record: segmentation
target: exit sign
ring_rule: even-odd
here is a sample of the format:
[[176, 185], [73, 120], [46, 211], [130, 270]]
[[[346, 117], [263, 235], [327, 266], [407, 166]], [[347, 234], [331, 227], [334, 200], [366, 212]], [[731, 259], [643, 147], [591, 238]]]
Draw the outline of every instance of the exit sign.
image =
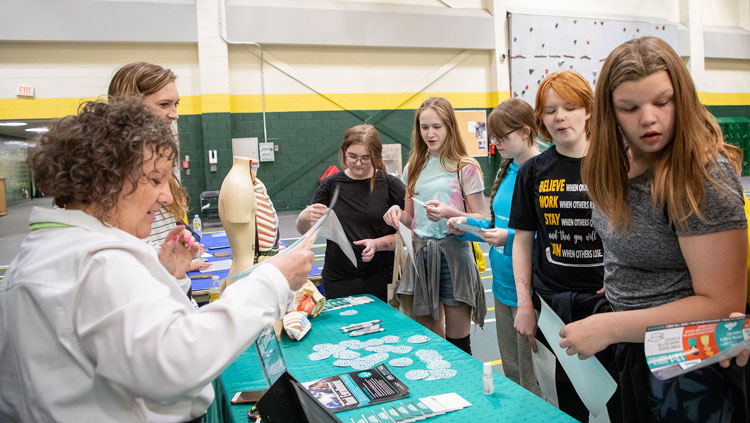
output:
[[22, 97], [34, 97], [34, 87], [32, 86], [19, 85], [17, 89], [17, 96]]

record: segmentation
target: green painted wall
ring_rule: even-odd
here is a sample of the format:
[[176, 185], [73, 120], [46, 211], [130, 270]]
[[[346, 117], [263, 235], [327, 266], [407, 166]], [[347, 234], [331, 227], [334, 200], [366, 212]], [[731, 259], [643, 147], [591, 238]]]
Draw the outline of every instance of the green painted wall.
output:
[[742, 106], [706, 106], [709, 111], [716, 117], [745, 117], [750, 119], [750, 105], [744, 105]]

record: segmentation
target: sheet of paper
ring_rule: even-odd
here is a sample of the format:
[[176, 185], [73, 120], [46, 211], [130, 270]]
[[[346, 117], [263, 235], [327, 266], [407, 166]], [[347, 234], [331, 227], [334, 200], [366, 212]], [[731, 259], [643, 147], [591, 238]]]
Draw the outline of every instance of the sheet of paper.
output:
[[465, 232], [470, 233], [476, 236], [481, 239], [480, 230], [478, 227], [472, 226], [471, 225], [451, 222], [449, 224], [456, 228]]
[[554, 354], [540, 342], [537, 341], [537, 352], [532, 354], [532, 362], [533, 370], [539, 386], [546, 401], [556, 407], [558, 407], [558, 400], [555, 382], [556, 359]]
[[559, 332], [565, 325], [559, 317], [540, 297], [542, 308], [538, 322], [539, 327], [548, 341], [579, 396], [589, 411], [596, 417], [603, 409], [606, 413], [606, 404], [615, 391], [617, 384], [597, 359], [593, 357], [584, 360], [580, 360], [577, 355], [569, 356], [563, 348], [559, 346], [560, 339]]
[[388, 298], [392, 298], [392, 294], [391, 290], [395, 290], [395, 282], [400, 278], [402, 271], [403, 266], [406, 262], [406, 254], [404, 246], [403, 240], [399, 234], [395, 238], [394, 261], [391, 284], [388, 285]]
[[398, 229], [399, 234], [403, 240], [404, 244], [411, 259], [411, 262], [414, 267], [415, 273], [418, 274], [417, 268], [416, 266], [413, 246], [411, 229], [407, 227], [400, 222], [399, 223], [399, 231]]
[[448, 393], [446, 394], [436, 395], [424, 398], [420, 398], [420, 400], [434, 411], [442, 411], [447, 412], [462, 409], [471, 406], [472, 404], [456, 393]]
[[350, 260], [353, 265], [357, 268], [357, 262], [355, 254], [350, 241], [345, 234], [338, 218], [334, 211], [330, 209], [323, 224], [319, 227], [318, 236], [319, 236], [336, 243]]
[[222, 260], [211, 262], [211, 266], [199, 270], [200, 273], [209, 273], [222, 270], [226, 270], [230, 269], [232, 262], [231, 258], [228, 260]]
[[433, 207], [426, 205], [423, 201], [413, 197], [411, 198], [413, 202], [413, 203], [420, 206], [424, 208], [429, 207]]

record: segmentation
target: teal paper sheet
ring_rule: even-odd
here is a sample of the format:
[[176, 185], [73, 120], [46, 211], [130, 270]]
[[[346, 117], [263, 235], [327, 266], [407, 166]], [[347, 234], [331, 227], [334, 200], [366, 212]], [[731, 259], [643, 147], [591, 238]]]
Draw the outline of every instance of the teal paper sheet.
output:
[[617, 384], [597, 359], [593, 357], [584, 360], [580, 360], [577, 355], [571, 356], [559, 345], [560, 339], [559, 333], [565, 324], [540, 296], [542, 307], [538, 321], [538, 325], [548, 342], [581, 399], [591, 413], [596, 417], [601, 411], [606, 410], [606, 404], [615, 391]]

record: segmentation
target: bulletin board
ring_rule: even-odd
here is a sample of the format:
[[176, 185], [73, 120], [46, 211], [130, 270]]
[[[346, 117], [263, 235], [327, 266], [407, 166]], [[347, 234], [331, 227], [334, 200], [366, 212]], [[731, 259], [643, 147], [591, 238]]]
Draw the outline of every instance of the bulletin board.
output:
[[485, 110], [456, 110], [457, 123], [459, 128], [459, 133], [469, 155], [474, 157], [483, 156], [487, 156], [488, 152], [488, 138], [486, 126], [486, 119], [487, 115]]
[[510, 79], [512, 96], [521, 98], [534, 105], [537, 89], [543, 79], [551, 73], [571, 69], [581, 74], [594, 90], [602, 64], [610, 52], [620, 44], [628, 40], [645, 36], [655, 36], [664, 40], [676, 50], [677, 42], [677, 24], [653, 23], [625, 20], [614, 20], [536, 15], [516, 13], [509, 13]]

